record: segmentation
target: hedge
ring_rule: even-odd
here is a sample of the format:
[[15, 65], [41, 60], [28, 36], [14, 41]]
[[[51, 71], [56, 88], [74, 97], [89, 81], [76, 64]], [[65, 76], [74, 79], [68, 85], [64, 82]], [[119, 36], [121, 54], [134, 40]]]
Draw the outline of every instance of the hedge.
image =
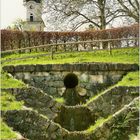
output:
[[64, 43], [69, 42], [86, 41], [103, 39], [107, 39], [126, 38], [134, 38], [139, 36], [139, 24], [133, 24], [135, 25], [125, 27], [108, 29], [104, 30], [89, 31], [79, 32], [45, 32], [35, 31], [37, 32], [30, 31], [26, 31], [20, 32], [22, 31], [5, 30], [1, 30], [1, 49], [2, 51], [6, 50], [10, 50], [20, 48], [35, 46], [53, 43]]

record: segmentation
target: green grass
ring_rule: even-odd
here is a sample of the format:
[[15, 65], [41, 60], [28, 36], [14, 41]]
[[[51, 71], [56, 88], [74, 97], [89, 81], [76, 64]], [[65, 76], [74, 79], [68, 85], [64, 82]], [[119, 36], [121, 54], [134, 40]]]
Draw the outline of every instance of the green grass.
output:
[[62, 97], [58, 98], [55, 98], [53, 99], [59, 103], [64, 104], [65, 102], [64, 98]]
[[[18, 110], [22, 109], [22, 107], [24, 103], [22, 102], [16, 101], [15, 97], [11, 94], [7, 92], [3, 91], [1, 93], [1, 109], [2, 111], [13, 110]], [[11, 75], [4, 72], [2, 72], [1, 75], [1, 87], [2, 89], [13, 88], [20, 88], [25, 86], [26, 85], [22, 82], [13, 78]], [[9, 127], [1, 120], [1, 128], [0, 126], [1, 132], [1, 136], [0, 138], [3, 139], [13, 139], [17, 137], [16, 133], [12, 131], [13, 130]]]
[[96, 121], [94, 125], [91, 125], [86, 131], [85, 129], [85, 133], [92, 133], [97, 127], [101, 126], [110, 119], [113, 117], [111, 116], [107, 117], [109, 118], [100, 118]]
[[1, 110], [5, 111], [8, 110], [18, 110], [22, 109], [22, 107], [24, 103], [22, 102], [16, 101], [15, 97], [11, 94], [7, 92], [2, 91], [1, 94]]
[[2, 72], [1, 75], [1, 87], [2, 89], [13, 88], [20, 88], [25, 87], [25, 84], [21, 81], [13, 78], [12, 75], [9, 74], [5, 72]]
[[129, 140], [139, 140], [140, 138], [140, 129], [139, 127], [139, 131], [137, 135], [133, 134], [129, 135]]
[[0, 119], [1, 127], [0, 126], [1, 131], [1, 135], [0, 138], [3, 139], [12, 139], [17, 138], [17, 136], [15, 132], [13, 132], [13, 130], [5, 124], [2, 120], [3, 119]]
[[[54, 58], [52, 61], [50, 56], [45, 56], [37, 58], [32, 58], [24, 60], [14, 60], [13, 63], [14, 61], [13, 65], [34, 64], [56, 64], [73, 63], [91, 62], [105, 62], [122, 63], [137, 63], [138, 65], [139, 53], [139, 49], [137, 48], [126, 48], [124, 49], [118, 49], [112, 50], [112, 55], [109, 55], [109, 52], [106, 50], [102, 50], [93, 52], [75, 52], [60, 54], [56, 54], [55, 53]], [[32, 55], [32, 53], [28, 54], [24, 54], [18, 55], [20, 54], [9, 55], [1, 59], [2, 60], [8, 59], [11, 58], [15, 58], [25, 56]], [[5, 62], [4, 65], [11, 65], [11, 62]]]
[[118, 86], [139, 86], [139, 72], [137, 71], [135, 72], [131, 72], [129, 73], [124, 77], [123, 78], [118, 84]]
[[[54, 57], [54, 61], [53, 59], [52, 61], [50, 56], [41, 57], [37, 58], [33, 58], [25, 60], [14, 61], [10, 62], [6, 62], [1, 66], [7, 65], [11, 65], [36, 64], [55, 64], [72, 63], [93, 62], [103, 62], [124, 63], [136, 63], [138, 64], [139, 53], [139, 49], [137, 48], [128, 48], [126, 49], [117, 49], [112, 51], [112, 56], [111, 54], [110, 56], [108, 51], [85, 52], [76, 52], [61, 54], [55, 54]], [[1, 109], [4, 110], [18, 110], [22, 108], [24, 102], [20, 102], [16, 101], [14, 96], [6, 92], [2, 92], [1, 95], [1, 101], [2, 101], [1, 105]], [[5, 89], [10, 88], [18, 88], [26, 86], [23, 82], [15, 79], [10, 75], [4, 72], [2, 72], [1, 81], [1, 88]], [[122, 79], [117, 85], [120, 86], [138, 86], [139, 82], [138, 77], [139, 79], [138, 72], [131, 72]], [[12, 131], [12, 129], [7, 126], [3, 121], [1, 124], [1, 138], [5, 139], [9, 138], [15, 138], [16, 134]], [[16, 54], [8, 55], [0, 59], [3, 60], [15, 58], [20, 58], [22, 57], [45, 53], [46, 52], [41, 52], [37, 53], [33, 52], [33, 53]], [[100, 119], [96, 121], [95, 125], [90, 126], [85, 132], [87, 133], [91, 133], [93, 131], [99, 126], [103, 125], [104, 122], [109, 121], [107, 120], [111, 118], [103, 119], [105, 118], [100, 118]], [[62, 98], [56, 98], [55, 100], [60, 103], [64, 103], [64, 99]], [[90, 99], [86, 105], [97, 98], [98, 98], [99, 94], [97, 96]], [[106, 93], [105, 92], [104, 90], [101, 94], [102, 94]], [[108, 90], [113, 87], [110, 87]]]
[[129, 136], [129, 140], [135, 140], [136, 139], [136, 135], [132, 134]]
[[15, 52], [17, 53], [8, 54], [4, 56], [2, 56], [2, 60], [6, 60], [12, 58], [19, 58], [23, 57], [34, 56], [40, 54], [49, 54], [49, 53], [41, 51], [39, 52], [31, 52], [21, 53]]

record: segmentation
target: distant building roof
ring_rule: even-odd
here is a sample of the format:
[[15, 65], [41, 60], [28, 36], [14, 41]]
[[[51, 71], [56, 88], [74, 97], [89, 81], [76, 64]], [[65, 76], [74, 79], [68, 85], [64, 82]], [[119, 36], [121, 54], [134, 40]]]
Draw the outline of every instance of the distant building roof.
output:
[[41, 3], [41, 0], [22, 0], [25, 2], [31, 1], [35, 1], [37, 3]]

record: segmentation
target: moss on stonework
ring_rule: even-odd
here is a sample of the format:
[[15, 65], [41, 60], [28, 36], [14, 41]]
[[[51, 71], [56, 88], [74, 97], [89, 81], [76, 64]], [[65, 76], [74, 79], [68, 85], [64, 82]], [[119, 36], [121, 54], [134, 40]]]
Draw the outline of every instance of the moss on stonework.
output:
[[139, 86], [139, 71], [135, 71], [137, 72], [130, 72], [125, 76], [123, 78], [118, 84], [118, 86]]
[[62, 97], [58, 98], [55, 98], [53, 99], [59, 103], [64, 104], [65, 103], [65, 99]]

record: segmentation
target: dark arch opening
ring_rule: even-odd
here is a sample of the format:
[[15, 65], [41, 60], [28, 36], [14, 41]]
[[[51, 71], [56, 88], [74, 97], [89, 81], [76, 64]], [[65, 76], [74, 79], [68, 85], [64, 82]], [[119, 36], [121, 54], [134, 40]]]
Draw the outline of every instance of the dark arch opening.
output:
[[33, 20], [33, 14], [30, 14], [30, 22], [33, 22], [34, 18]]
[[67, 74], [64, 78], [64, 84], [66, 88], [75, 88], [78, 84], [78, 78], [74, 73], [71, 73]]

